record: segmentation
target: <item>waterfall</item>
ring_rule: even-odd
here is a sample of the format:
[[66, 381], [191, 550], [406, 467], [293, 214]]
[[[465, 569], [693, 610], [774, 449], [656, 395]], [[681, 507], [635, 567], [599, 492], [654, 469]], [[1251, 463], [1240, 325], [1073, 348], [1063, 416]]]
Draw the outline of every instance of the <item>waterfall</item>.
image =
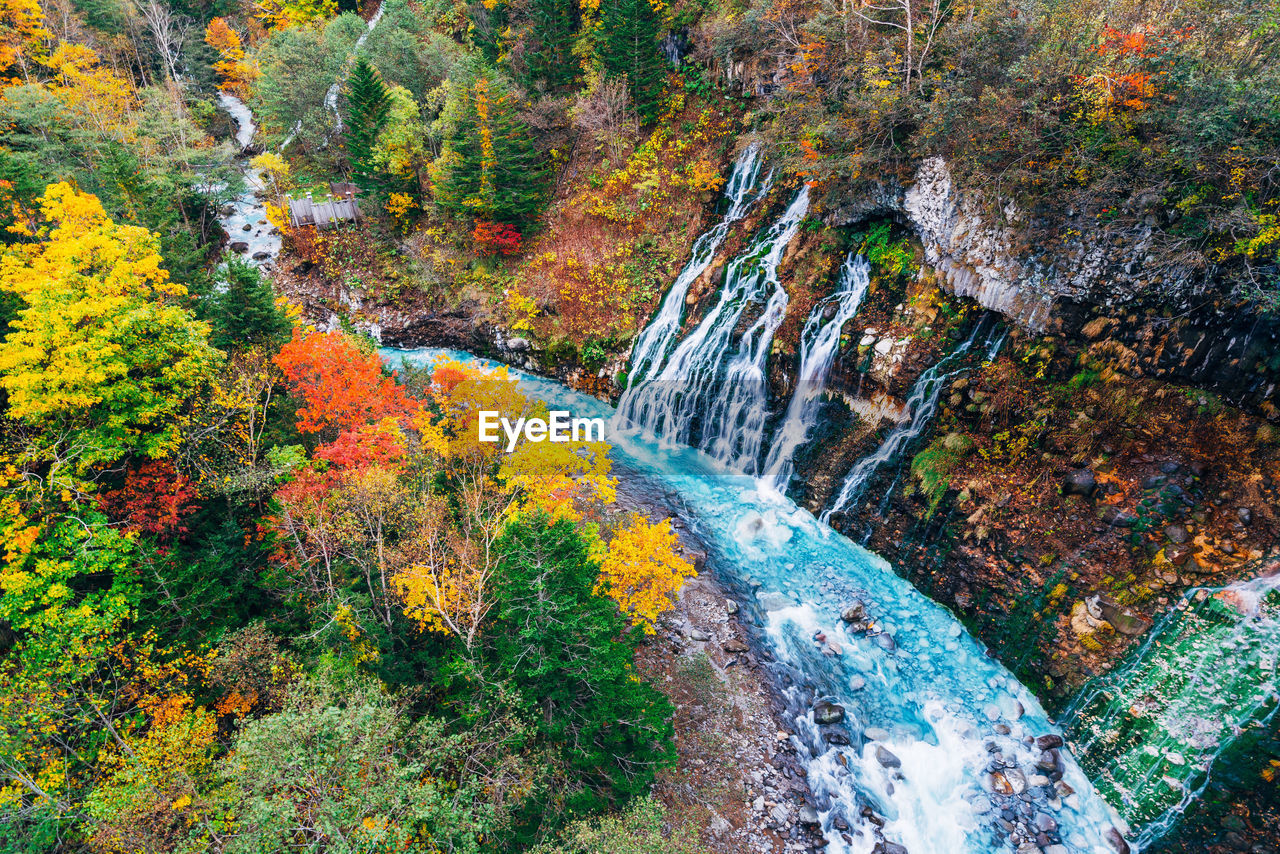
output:
[[[854, 505], [861, 496], [873, 475], [886, 463], [898, 457], [913, 440], [921, 434], [936, 413], [941, 392], [951, 378], [964, 368], [948, 369], [971, 349], [985, 323], [979, 322], [966, 340], [948, 355], [923, 372], [912, 387], [906, 402], [910, 416], [893, 427], [877, 449], [857, 462], [846, 476], [835, 500], [821, 515], [821, 521], [829, 523], [832, 515]], [[996, 335], [994, 331], [989, 333], [986, 343], [988, 359], [994, 358], [1007, 333]]]
[[[650, 370], [647, 378], [630, 390], [617, 423], [642, 428], [646, 434], [670, 443], [692, 444], [696, 426], [701, 426], [701, 446], [720, 462], [746, 472], [755, 472], [767, 409], [764, 366], [773, 335], [784, 314], [789, 299], [778, 278], [778, 266], [809, 207], [809, 188], [805, 185], [795, 197], [783, 215], [754, 239], [748, 249], [729, 263], [717, 302], [698, 326], [677, 347], [659, 371]], [[749, 307], [764, 302], [760, 317], [734, 342], [734, 335]], [[723, 354], [734, 351], [727, 364]]]
[[1280, 637], [1280, 571], [1272, 575], [1219, 588], [1198, 588], [1189, 591], [1153, 629], [1144, 643], [1123, 666], [1087, 685], [1073, 702], [1065, 717], [1071, 742], [1087, 773], [1127, 822], [1143, 829], [1136, 840], [1140, 849], [1162, 837], [1206, 787], [1214, 762], [1248, 727], [1267, 724], [1280, 702], [1277, 668]]
[[836, 292], [822, 300], [814, 307], [802, 331], [800, 367], [793, 394], [764, 466], [762, 478], [778, 492], [785, 492], [792, 476], [794, 454], [806, 441], [816, 422], [829, 373], [839, 346], [842, 328], [857, 312], [869, 288], [869, 263], [851, 250], [839, 272]]
[[626, 419], [630, 414], [629, 404], [637, 398], [630, 391], [641, 380], [660, 369], [679, 331], [689, 288], [709, 267], [733, 224], [742, 219], [753, 203], [770, 190], [772, 174], [759, 181], [763, 160], [759, 145], [752, 145], [742, 151], [734, 165], [724, 191], [729, 206], [723, 217], [710, 229], [698, 237], [692, 247], [691, 257], [669, 290], [655, 316], [637, 339], [632, 352], [630, 377], [628, 387], [619, 403], [619, 410]]
[[[335, 117], [335, 133], [341, 133], [343, 129], [342, 120], [337, 108], [339, 95], [343, 79], [339, 78], [333, 82], [327, 91], [324, 100], [324, 106]], [[383, 14], [384, 4], [380, 3], [378, 8], [368, 22], [366, 30], [360, 35], [351, 50], [350, 57], [354, 58], [368, 37], [380, 21]], [[296, 127], [294, 133], [290, 135], [290, 140], [296, 133]]]

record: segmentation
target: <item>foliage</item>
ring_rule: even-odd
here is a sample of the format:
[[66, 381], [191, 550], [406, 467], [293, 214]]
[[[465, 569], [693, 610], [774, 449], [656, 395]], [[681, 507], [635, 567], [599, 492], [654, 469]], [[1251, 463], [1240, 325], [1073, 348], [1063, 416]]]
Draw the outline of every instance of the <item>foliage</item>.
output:
[[383, 373], [381, 362], [375, 353], [364, 352], [344, 333], [303, 332], [295, 329], [293, 337], [280, 351], [274, 360], [294, 393], [304, 404], [298, 411], [298, 428], [305, 433], [334, 433], [371, 421], [408, 415], [412, 407], [402, 388]]
[[668, 834], [666, 827], [672, 820], [661, 803], [654, 798], [643, 798], [635, 801], [619, 814], [611, 814], [595, 819], [586, 819], [575, 822], [561, 832], [555, 844], [548, 844], [535, 849], [533, 854], [701, 854], [705, 851], [686, 828]]
[[655, 633], [654, 623], [660, 614], [672, 608], [685, 579], [697, 575], [692, 565], [678, 554], [678, 540], [668, 518], [652, 524], [639, 514], [633, 514], [627, 523], [616, 532], [601, 563], [600, 588], [617, 602], [621, 610], [649, 634]]
[[600, 57], [606, 72], [626, 80], [636, 111], [643, 122], [649, 122], [659, 115], [661, 108], [661, 95], [667, 74], [666, 61], [658, 49], [662, 22], [650, 0], [605, 0], [600, 6], [605, 45]]
[[521, 234], [516, 228], [508, 224], [502, 224], [477, 218], [473, 232], [472, 237], [478, 250], [483, 254], [497, 253], [503, 255], [510, 255], [517, 254], [521, 247]]
[[234, 256], [229, 258], [223, 272], [225, 289], [216, 289], [203, 299], [200, 307], [201, 313], [211, 325], [209, 340], [213, 346], [226, 352], [257, 346], [277, 347], [290, 337], [292, 328], [287, 318], [277, 304], [270, 284], [257, 268]]
[[[610, 600], [594, 595], [599, 571], [586, 543], [567, 519], [553, 523], [543, 514], [519, 520], [507, 528], [497, 548], [500, 555], [496, 627], [486, 635], [489, 666], [509, 679], [535, 723], [539, 734], [573, 776], [555, 797], [572, 814], [642, 793], [658, 770], [673, 758], [671, 706], [664, 696], [637, 678], [632, 669], [633, 646], [639, 634], [627, 634], [627, 619]], [[542, 821], [554, 814], [557, 806], [547, 802], [539, 807]]]
[[4, 0], [0, 5], [0, 89], [6, 82], [16, 82], [21, 79], [29, 79], [32, 68], [44, 58], [44, 40], [52, 36], [46, 27], [45, 18], [37, 0]]
[[0, 349], [0, 382], [9, 394], [9, 413], [38, 431], [33, 454], [46, 457], [71, 453], [82, 463], [110, 462], [131, 451], [156, 458], [171, 452], [178, 442], [173, 418], [190, 396], [206, 382], [220, 355], [207, 345], [208, 327], [195, 321], [179, 303], [186, 289], [171, 282], [161, 264], [157, 238], [142, 228], [112, 223], [96, 198], [76, 191], [66, 184], [54, 184], [41, 199], [42, 223], [30, 236], [31, 241], [14, 247], [0, 259], [0, 289], [19, 295], [25, 302]]
[[441, 209], [457, 217], [481, 219], [524, 227], [536, 221], [545, 200], [546, 167], [542, 156], [535, 150], [529, 131], [518, 115], [518, 104], [510, 84], [497, 73], [481, 65], [473, 65], [458, 80], [449, 82], [447, 101], [435, 129], [442, 139], [441, 154], [430, 167], [435, 202]]
[[388, 88], [374, 68], [362, 57], [358, 57], [347, 79], [347, 113], [344, 129], [346, 147], [354, 182], [363, 189], [372, 190], [379, 185], [374, 157], [375, 146], [389, 119], [392, 103]]
[[214, 72], [222, 79], [219, 88], [228, 93], [241, 98], [247, 97], [255, 75], [254, 67], [247, 62], [240, 35], [221, 17], [212, 19], [205, 30], [204, 41], [218, 53], [219, 58], [213, 65]]

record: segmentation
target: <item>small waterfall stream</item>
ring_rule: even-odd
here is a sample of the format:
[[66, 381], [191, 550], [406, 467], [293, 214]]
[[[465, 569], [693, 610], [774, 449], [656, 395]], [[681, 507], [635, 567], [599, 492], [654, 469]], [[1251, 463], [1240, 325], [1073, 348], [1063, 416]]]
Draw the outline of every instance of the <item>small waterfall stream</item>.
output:
[[[986, 324], [985, 316], [967, 339], [949, 354], [922, 373], [912, 387], [906, 402], [906, 409], [911, 414], [892, 429], [875, 451], [859, 460], [846, 476], [834, 501], [821, 515], [821, 521], [829, 523], [833, 515], [855, 505], [865, 490], [874, 474], [885, 464], [898, 458], [914, 439], [921, 435], [937, 412], [939, 397], [951, 378], [963, 370], [962, 357], [970, 351]], [[1004, 335], [989, 329], [986, 345], [988, 359], [994, 358], [1004, 340]]]
[[1266, 726], [1280, 704], [1280, 679], [1277, 675], [1277, 658], [1280, 654], [1280, 567], [1271, 566], [1272, 575], [1219, 588], [1194, 588], [1155, 626], [1127, 663], [1093, 682], [1078, 694], [1064, 718], [1070, 741], [1093, 781], [1130, 824], [1141, 829], [1136, 839], [1139, 850], [1164, 835], [1205, 788], [1217, 758], [1250, 726]]
[[692, 246], [691, 257], [666, 294], [657, 313], [639, 336], [632, 350], [628, 387], [619, 403], [619, 412], [622, 419], [633, 420], [633, 409], [639, 396], [631, 393], [631, 388], [661, 369], [678, 335], [690, 286], [706, 272], [733, 225], [744, 217], [755, 202], [766, 194], [771, 187], [772, 175], [767, 175], [761, 180], [763, 160], [759, 146], [752, 145], [743, 150], [734, 165], [724, 190], [724, 198], [730, 203], [723, 217], [710, 229], [698, 237]]
[[[281, 247], [281, 235], [267, 220], [264, 206], [257, 194], [267, 192], [268, 188], [262, 172], [247, 162], [242, 166], [247, 188], [230, 206], [230, 210], [224, 208], [219, 217], [233, 247], [238, 243], [244, 243], [246, 247], [239, 251], [249, 263], [261, 266], [269, 266], [279, 254]], [[243, 151], [252, 144], [257, 128], [251, 111], [240, 99], [220, 91], [218, 95], [220, 103], [237, 124], [236, 142]]]
[[802, 331], [800, 365], [792, 396], [763, 468], [762, 479], [778, 492], [785, 492], [794, 470], [793, 459], [797, 450], [806, 443], [820, 410], [828, 376], [838, 350], [844, 324], [855, 316], [870, 287], [869, 264], [865, 259], [851, 251], [840, 269], [835, 292], [818, 303], [811, 312]]
[[[767, 409], [764, 368], [772, 338], [785, 313], [788, 297], [778, 278], [778, 267], [809, 206], [809, 187], [799, 190], [783, 215], [754, 239], [748, 249], [729, 263], [717, 302], [693, 331], [678, 345], [666, 363], [628, 391], [621, 405], [619, 424], [640, 428], [648, 435], [674, 444], [698, 444], [719, 461], [746, 474], [756, 472]], [[764, 303], [761, 315], [735, 340], [735, 333], [749, 307]], [[734, 354], [726, 362], [725, 353]]]

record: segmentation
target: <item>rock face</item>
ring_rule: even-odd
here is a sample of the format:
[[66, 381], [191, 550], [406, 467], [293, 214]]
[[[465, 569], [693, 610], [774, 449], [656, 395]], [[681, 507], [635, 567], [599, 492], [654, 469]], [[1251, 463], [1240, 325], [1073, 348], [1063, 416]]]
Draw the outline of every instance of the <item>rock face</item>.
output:
[[[1111, 346], [1132, 372], [1214, 388], [1235, 402], [1264, 408], [1275, 405], [1280, 374], [1269, 359], [1280, 344], [1280, 320], [1258, 316], [1233, 304], [1231, 276], [1163, 251], [1162, 236], [1149, 212], [1159, 199], [1134, 198], [1126, 221], [1142, 225], [1110, 225], [1067, 211], [1066, 227], [1049, 228], [1011, 203], [996, 204], [958, 186], [945, 160], [937, 157], [925, 159], [907, 187], [891, 181], [834, 205], [828, 219], [829, 225], [849, 225], [874, 216], [900, 220], [917, 232], [927, 260], [956, 295], [971, 298], [1033, 332], [1058, 332]], [[1036, 225], [1056, 235], [1052, 246], [1037, 244]]]

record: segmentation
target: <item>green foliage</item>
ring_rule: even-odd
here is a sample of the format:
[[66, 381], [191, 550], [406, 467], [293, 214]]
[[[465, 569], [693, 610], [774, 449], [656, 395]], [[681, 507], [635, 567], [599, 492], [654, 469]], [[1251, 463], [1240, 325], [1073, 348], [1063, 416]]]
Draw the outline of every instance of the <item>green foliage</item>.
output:
[[915, 274], [918, 269], [909, 238], [903, 237], [895, 240], [892, 236], [892, 226], [887, 222], [879, 222], [872, 226], [863, 238], [861, 252], [880, 274], [898, 278], [906, 278]]
[[577, 63], [572, 54], [573, 41], [576, 32], [578, 3], [573, 0], [529, 0], [527, 11], [529, 22], [524, 59], [527, 70], [522, 79], [527, 85], [548, 90], [556, 90], [572, 84], [577, 76]]
[[493, 69], [474, 63], [450, 83], [446, 104], [435, 129], [442, 138], [442, 151], [431, 167], [436, 205], [460, 219], [480, 219], [526, 227], [534, 222], [542, 210], [547, 194], [547, 169], [545, 159], [536, 151], [530, 132], [518, 115], [519, 103], [510, 83]]
[[530, 854], [702, 854], [706, 851], [686, 828], [672, 833], [666, 832], [666, 825], [672, 821], [660, 801], [650, 798], [636, 800], [623, 813], [575, 822], [561, 833], [556, 843], [539, 846]]
[[935, 440], [912, 459], [910, 470], [928, 501], [928, 516], [933, 516], [950, 486], [950, 477], [953, 470], [972, 450], [974, 441], [960, 434], [950, 434]]
[[484, 748], [469, 743], [465, 736], [448, 735], [443, 724], [430, 718], [412, 716], [405, 703], [390, 696], [375, 679], [322, 671], [291, 690], [284, 711], [245, 724], [222, 766], [233, 799], [228, 806], [236, 816], [237, 832], [219, 848], [227, 854], [265, 854], [295, 850], [299, 823], [304, 822], [315, 845], [327, 851], [348, 853], [401, 850], [431, 850], [475, 854], [483, 849], [482, 841], [500, 827], [501, 817], [486, 797], [487, 779], [472, 773], [489, 759]]
[[347, 80], [347, 113], [344, 128], [346, 147], [354, 183], [366, 190], [372, 190], [380, 186], [379, 173], [374, 160], [374, 151], [379, 135], [387, 124], [391, 109], [391, 99], [387, 87], [378, 73], [363, 57], [358, 57]]
[[500, 554], [497, 622], [487, 636], [487, 654], [495, 678], [507, 678], [547, 748], [555, 754], [568, 775], [562, 790], [548, 794], [549, 802], [527, 806], [526, 820], [532, 827], [564, 810], [573, 815], [615, 804], [645, 791], [659, 769], [674, 759], [671, 703], [657, 690], [637, 678], [631, 666], [635, 648], [641, 637], [611, 599], [595, 593], [599, 569], [582, 537], [566, 519], [552, 524], [544, 514], [512, 524], [498, 545]]
[[662, 26], [661, 20], [648, 0], [604, 0], [601, 4], [601, 22], [604, 33], [603, 65], [608, 74], [626, 79], [634, 107], [643, 122], [652, 121], [660, 112], [662, 91], [667, 75], [666, 61], [659, 49]]
[[273, 350], [290, 338], [291, 324], [276, 304], [272, 288], [257, 268], [234, 256], [229, 258], [224, 269], [225, 289], [217, 289], [204, 298], [200, 304], [203, 317], [211, 324], [209, 343], [214, 347], [227, 352], [255, 346], [265, 346]]

